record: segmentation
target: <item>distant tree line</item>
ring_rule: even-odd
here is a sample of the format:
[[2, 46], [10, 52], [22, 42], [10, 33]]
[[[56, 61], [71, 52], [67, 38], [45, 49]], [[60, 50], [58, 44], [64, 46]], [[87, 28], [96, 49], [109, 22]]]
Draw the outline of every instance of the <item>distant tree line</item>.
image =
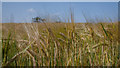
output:
[[[47, 19], [39, 17], [34, 17], [33, 19], [32, 17], [32, 22], [35, 23], [43, 23], [47, 22]], [[56, 23], [60, 23], [63, 22], [59, 19], [55, 19], [55, 17], [53, 21]], [[50, 22], [49, 20], [48, 22]]]

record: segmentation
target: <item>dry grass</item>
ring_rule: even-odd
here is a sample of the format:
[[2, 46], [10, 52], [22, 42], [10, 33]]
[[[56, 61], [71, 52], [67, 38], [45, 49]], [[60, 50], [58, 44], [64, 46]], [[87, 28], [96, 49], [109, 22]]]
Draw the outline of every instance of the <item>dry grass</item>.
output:
[[118, 50], [119, 46], [118, 39], [118, 24], [116, 23], [74, 23], [74, 16], [72, 12], [71, 13], [71, 23], [70, 23], [68, 18], [68, 23], [3, 23], [2, 26], [2, 51], [2, 65], [5, 66], [10, 66], [8, 65], [15, 66], [118, 66], [119, 64], [119, 55]]
[[[73, 23], [17, 23], [4, 23], [2, 27], [3, 27], [3, 34], [2, 39], [3, 53], [3, 61], [2, 65], [4, 66], [8, 65], [23, 66], [67, 66], [117, 66], [119, 62], [118, 59], [118, 39], [117, 35], [118, 30], [117, 23], [99, 23], [95, 24], [91, 23], [74, 23], [74, 21], [71, 22]], [[4, 40], [7, 39], [6, 41]]]

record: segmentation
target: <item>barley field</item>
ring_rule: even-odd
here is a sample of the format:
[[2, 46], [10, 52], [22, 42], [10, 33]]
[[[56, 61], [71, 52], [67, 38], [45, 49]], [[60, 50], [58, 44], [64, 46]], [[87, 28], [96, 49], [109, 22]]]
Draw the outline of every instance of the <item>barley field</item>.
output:
[[78, 23], [70, 22], [72, 23], [67, 22], [69, 23], [3, 23], [2, 26], [2, 66], [119, 66], [120, 61], [119, 56], [118, 50], [119, 46], [118, 39], [118, 24], [117, 22], [111, 23], [102, 23], [104, 22], [96, 23]]

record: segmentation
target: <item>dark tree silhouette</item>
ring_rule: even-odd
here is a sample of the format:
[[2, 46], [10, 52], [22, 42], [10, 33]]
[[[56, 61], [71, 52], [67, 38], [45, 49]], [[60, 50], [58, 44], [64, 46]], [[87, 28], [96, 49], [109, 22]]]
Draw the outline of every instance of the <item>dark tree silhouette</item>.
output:
[[32, 22], [43, 23], [47, 20], [45, 19], [40, 18], [42, 17], [34, 17], [36, 18], [32, 18]]

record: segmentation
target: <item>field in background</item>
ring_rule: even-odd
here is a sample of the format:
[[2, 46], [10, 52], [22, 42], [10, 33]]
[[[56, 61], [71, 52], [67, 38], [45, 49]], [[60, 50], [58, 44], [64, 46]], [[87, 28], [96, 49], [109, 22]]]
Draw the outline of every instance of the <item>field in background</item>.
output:
[[120, 59], [118, 59], [118, 23], [3, 23], [2, 26], [2, 65], [5, 66], [9, 65], [12, 66], [115, 66], [119, 65], [120, 61]]
[[[0, 40], [0, 68], [2, 64], [2, 42]], [[0, 23], [0, 39], [2, 39], [2, 23]]]

